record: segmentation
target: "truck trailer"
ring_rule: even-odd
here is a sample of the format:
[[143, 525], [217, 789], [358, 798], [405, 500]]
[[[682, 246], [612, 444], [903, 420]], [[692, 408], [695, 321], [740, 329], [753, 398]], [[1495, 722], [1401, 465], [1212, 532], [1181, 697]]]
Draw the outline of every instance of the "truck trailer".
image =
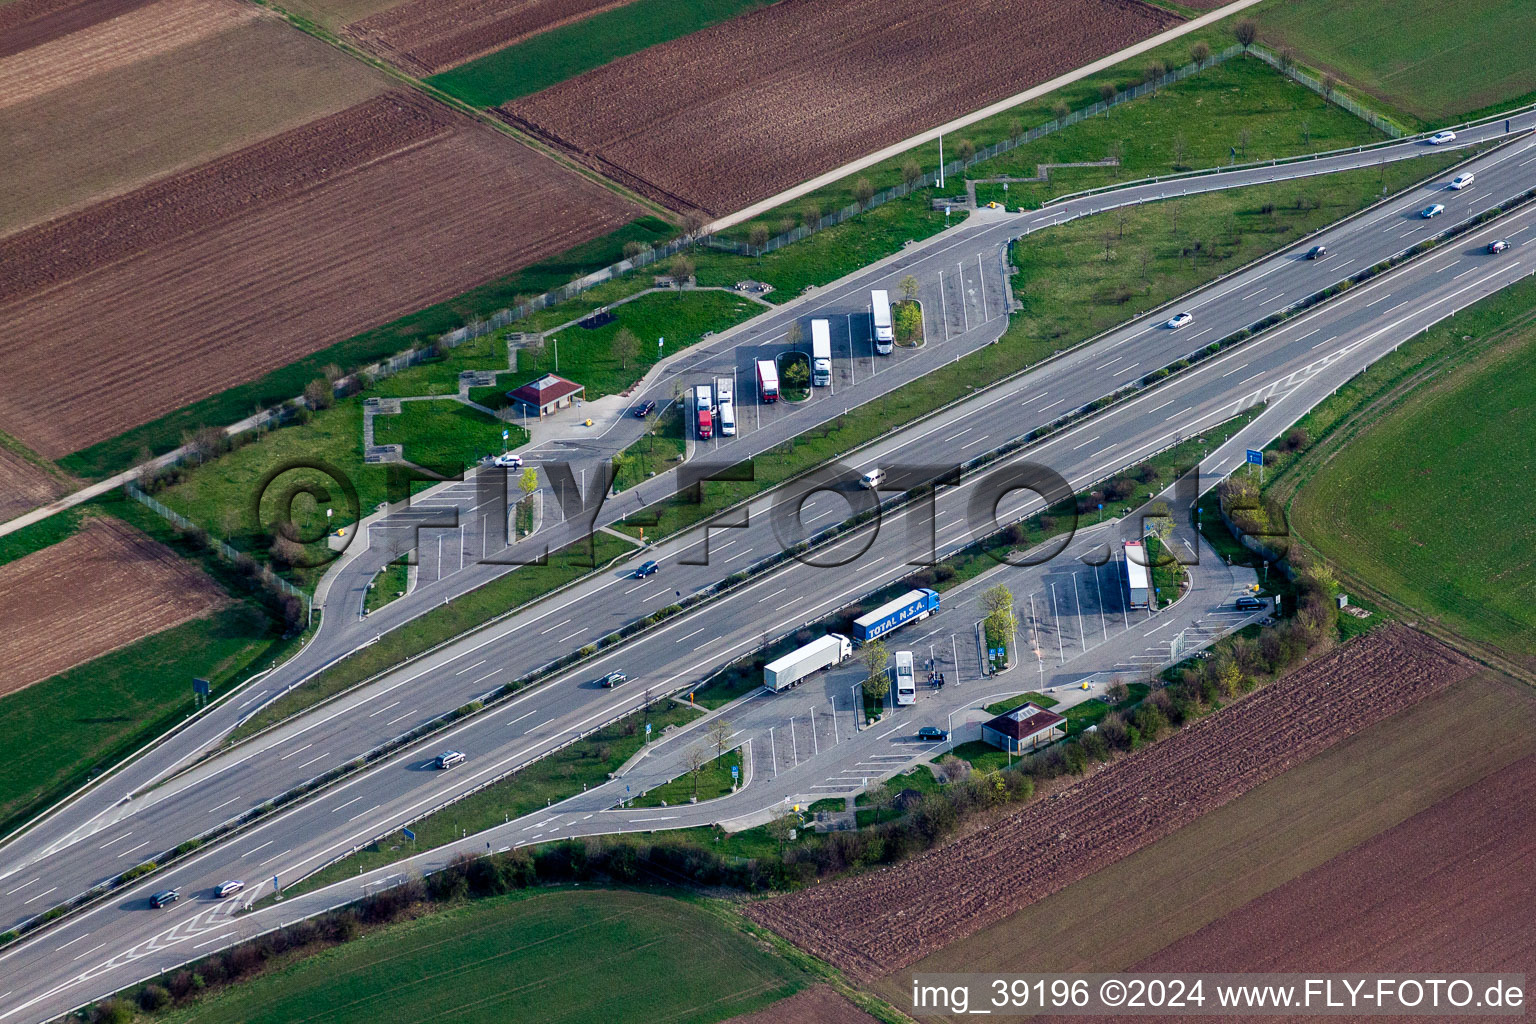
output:
[[1149, 607], [1150, 582], [1145, 549], [1141, 541], [1126, 541], [1123, 545], [1125, 576], [1128, 598], [1128, 607], [1134, 609], [1145, 609]]
[[812, 333], [812, 386], [823, 387], [830, 385], [832, 377], [832, 363], [830, 333], [830, 322], [825, 319], [815, 319], [811, 321]]
[[853, 629], [853, 639], [861, 644], [877, 638], [906, 623], [924, 618], [939, 609], [940, 595], [934, 590], [924, 588], [911, 591], [854, 620]]
[[853, 647], [851, 641], [841, 634], [831, 633], [793, 651], [764, 666], [764, 685], [775, 692], [790, 688], [816, 671], [839, 664], [851, 656]]
[[762, 359], [756, 361], [756, 372], [759, 398], [762, 403], [772, 403], [777, 401], [779, 396], [779, 386], [775, 363], [772, 359]]

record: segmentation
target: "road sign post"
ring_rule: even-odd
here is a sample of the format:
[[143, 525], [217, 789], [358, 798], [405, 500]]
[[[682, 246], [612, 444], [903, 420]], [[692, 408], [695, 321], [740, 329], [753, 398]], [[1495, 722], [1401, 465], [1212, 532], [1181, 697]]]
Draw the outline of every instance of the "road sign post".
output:
[[1264, 456], [1262, 450], [1246, 449], [1246, 462], [1251, 465], [1257, 465], [1260, 469], [1260, 482], [1262, 487], [1263, 481], [1263, 476]]

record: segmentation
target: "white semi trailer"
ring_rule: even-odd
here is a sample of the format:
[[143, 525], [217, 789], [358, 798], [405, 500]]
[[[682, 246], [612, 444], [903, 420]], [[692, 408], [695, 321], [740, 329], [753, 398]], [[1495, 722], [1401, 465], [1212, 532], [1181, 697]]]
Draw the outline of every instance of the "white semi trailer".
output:
[[766, 665], [764, 669], [764, 685], [773, 691], [783, 691], [793, 686], [815, 672], [841, 663], [852, 655], [853, 645], [847, 637], [832, 633], [799, 648]]

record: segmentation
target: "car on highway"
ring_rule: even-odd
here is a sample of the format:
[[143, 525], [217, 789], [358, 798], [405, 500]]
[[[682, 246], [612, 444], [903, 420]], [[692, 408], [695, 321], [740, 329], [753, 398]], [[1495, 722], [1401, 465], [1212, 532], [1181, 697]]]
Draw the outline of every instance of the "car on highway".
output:
[[1429, 137], [1426, 141], [1429, 145], [1443, 145], [1455, 140], [1456, 136], [1455, 132], [1450, 130], [1442, 130]]
[[623, 684], [628, 681], [627, 673], [620, 671], [614, 671], [607, 674], [599, 680], [599, 685], [604, 688], [614, 688]]
[[245, 883], [241, 880], [228, 880], [219, 884], [216, 888], [215, 893], [216, 897], [222, 899], [236, 894], [243, 890]]
[[1453, 178], [1448, 184], [1448, 189], [1453, 190], [1461, 190], [1472, 184], [1475, 179], [1475, 175], [1471, 172], [1465, 172]]
[[523, 462], [521, 457], [512, 453], [504, 453], [493, 458], [491, 463], [495, 466], [505, 468], [522, 468]]
[[917, 738], [922, 741], [928, 741], [941, 742], [947, 740], [949, 735], [947, 730], [934, 726], [925, 726], [918, 729]]
[[1441, 204], [1435, 203], [1425, 208], [1421, 211], [1420, 216], [1425, 219], [1429, 219], [1444, 212], [1445, 207]]
[[179, 900], [181, 894], [179, 889], [169, 889], [154, 894], [151, 898], [151, 903], [154, 908], [162, 908], [171, 904]]
[[659, 568], [659, 563], [653, 560], [648, 560], [640, 565], [634, 572], [634, 578], [641, 579], [646, 578], [656, 573]]
[[1165, 322], [1165, 327], [1171, 330], [1177, 330], [1192, 322], [1192, 314], [1187, 312], [1180, 312], [1175, 315]]
[[656, 402], [651, 400], [647, 400], [634, 408], [633, 415], [636, 418], [643, 419], [649, 416], [654, 410], [656, 406]]
[[467, 756], [463, 753], [452, 749], [439, 754], [432, 763], [437, 770], [448, 770], [464, 762]]
[[1328, 254], [1327, 246], [1317, 245], [1310, 248], [1305, 255], [1305, 259], [1314, 260], [1325, 258]]
[[1508, 249], [1510, 245], [1509, 241], [1505, 239], [1496, 239], [1487, 244], [1487, 252], [1490, 254], [1496, 254], [1501, 253]]

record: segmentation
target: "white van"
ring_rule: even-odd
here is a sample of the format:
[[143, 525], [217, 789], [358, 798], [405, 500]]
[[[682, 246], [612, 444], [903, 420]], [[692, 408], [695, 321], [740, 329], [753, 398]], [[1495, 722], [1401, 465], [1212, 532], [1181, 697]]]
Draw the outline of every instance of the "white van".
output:
[[1451, 180], [1448, 186], [1450, 190], [1461, 190], [1472, 184], [1475, 179], [1475, 175], [1471, 172], [1465, 172], [1458, 175]]
[[877, 490], [883, 481], [884, 477], [883, 470], [877, 467], [865, 473], [861, 479], [861, 486], [867, 489], [873, 490]]
[[908, 706], [915, 703], [915, 683], [913, 654], [909, 651], [898, 651], [895, 655], [895, 697], [897, 706]]
[[736, 436], [736, 427], [734, 415], [734, 403], [728, 400], [722, 399], [718, 403], [718, 423], [721, 436], [727, 437]]

